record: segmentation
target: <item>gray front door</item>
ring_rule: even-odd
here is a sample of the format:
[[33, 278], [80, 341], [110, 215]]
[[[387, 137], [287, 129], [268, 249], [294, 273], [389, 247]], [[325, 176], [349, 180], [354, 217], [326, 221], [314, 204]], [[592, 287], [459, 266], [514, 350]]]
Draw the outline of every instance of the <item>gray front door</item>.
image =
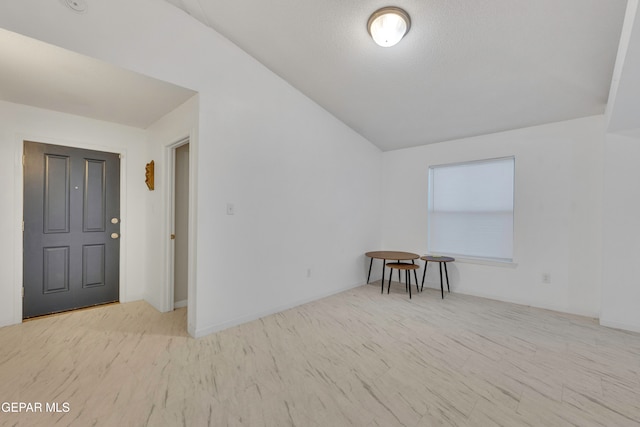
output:
[[86, 150], [24, 141], [24, 286], [23, 317], [25, 318], [116, 301], [119, 299], [119, 244], [120, 222], [119, 192], [120, 182], [120, 162], [118, 154]]

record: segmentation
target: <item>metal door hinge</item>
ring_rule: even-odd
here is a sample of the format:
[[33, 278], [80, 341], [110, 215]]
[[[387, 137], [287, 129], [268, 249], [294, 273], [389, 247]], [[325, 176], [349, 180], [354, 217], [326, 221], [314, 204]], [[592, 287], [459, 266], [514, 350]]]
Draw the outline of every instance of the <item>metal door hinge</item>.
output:
[[23, 153], [22, 160], [22, 164], [24, 167], [25, 163], [25, 157], [26, 157]]
[[176, 236], [175, 234], [171, 234], [170, 237], [171, 240], [175, 240]]

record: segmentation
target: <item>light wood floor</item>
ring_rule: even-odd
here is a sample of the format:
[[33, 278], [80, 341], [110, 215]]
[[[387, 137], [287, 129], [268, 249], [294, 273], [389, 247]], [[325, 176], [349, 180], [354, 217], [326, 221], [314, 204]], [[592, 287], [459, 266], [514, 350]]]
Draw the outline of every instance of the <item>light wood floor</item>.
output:
[[[50, 317], [0, 329], [0, 402], [43, 403], [43, 413], [0, 413], [0, 425], [15, 426], [181, 426], [431, 426], [448, 425], [471, 426], [625, 426], [640, 425], [640, 335], [600, 327], [595, 320], [451, 293], [440, 299], [439, 291], [429, 290], [408, 299], [403, 286], [396, 284], [390, 295], [380, 295], [379, 285], [364, 286], [197, 340], [186, 336], [186, 310], [160, 314], [143, 302], [116, 305]], [[46, 413], [45, 402], [69, 403], [69, 413]]]

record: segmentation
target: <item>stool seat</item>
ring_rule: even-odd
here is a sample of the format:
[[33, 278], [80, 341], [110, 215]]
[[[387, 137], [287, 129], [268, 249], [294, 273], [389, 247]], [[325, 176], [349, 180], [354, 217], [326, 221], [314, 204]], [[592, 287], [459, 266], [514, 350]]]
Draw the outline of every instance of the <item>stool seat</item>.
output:
[[402, 270], [416, 270], [420, 267], [419, 266], [415, 264], [410, 264], [404, 263], [395, 262], [391, 263], [387, 263], [386, 266], [390, 268]]
[[[400, 275], [400, 270], [405, 270], [405, 278], [406, 286], [409, 292], [410, 300], [412, 296], [411, 292], [410, 273], [411, 270], [416, 270], [420, 267], [415, 264], [404, 263], [398, 262], [390, 262], [385, 265], [390, 268], [390, 273], [388, 285], [388, 294], [389, 294], [392, 275], [393, 273], [393, 269], [397, 269]], [[416, 286], [418, 293], [419, 291], [418, 284], [416, 280]]]
[[440, 256], [426, 255], [419, 258], [422, 260], [433, 262], [454, 262], [456, 258], [445, 256]]

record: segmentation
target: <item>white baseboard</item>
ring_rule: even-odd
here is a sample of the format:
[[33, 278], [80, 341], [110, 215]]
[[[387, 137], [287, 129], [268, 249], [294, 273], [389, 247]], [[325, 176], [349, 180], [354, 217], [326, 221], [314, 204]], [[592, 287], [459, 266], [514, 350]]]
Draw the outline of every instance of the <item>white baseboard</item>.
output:
[[174, 309], [180, 308], [187, 307], [188, 300], [183, 300], [175, 302], [174, 303]]
[[[599, 317], [599, 313], [586, 309], [569, 309], [562, 306], [534, 301], [529, 301], [524, 299], [504, 297], [504, 296], [481, 292], [477, 292], [474, 290], [454, 288], [452, 285], [451, 292], [483, 298], [520, 305], [547, 310], [574, 315], [597, 319]], [[427, 287], [440, 290], [440, 283], [435, 284], [425, 282], [425, 288]], [[447, 293], [446, 282], [444, 285], [444, 292]]]
[[600, 318], [599, 322], [601, 326], [628, 331], [633, 332], [640, 332], [640, 325], [636, 324], [608, 320], [606, 319]]
[[326, 297], [353, 289], [362, 285], [362, 283], [353, 285], [318, 294], [317, 295], [299, 300], [259, 312], [240, 317], [229, 321], [196, 329], [192, 335], [196, 338], [200, 338], [207, 335], [264, 317], [273, 314], [298, 306], [303, 304], [321, 299]]

